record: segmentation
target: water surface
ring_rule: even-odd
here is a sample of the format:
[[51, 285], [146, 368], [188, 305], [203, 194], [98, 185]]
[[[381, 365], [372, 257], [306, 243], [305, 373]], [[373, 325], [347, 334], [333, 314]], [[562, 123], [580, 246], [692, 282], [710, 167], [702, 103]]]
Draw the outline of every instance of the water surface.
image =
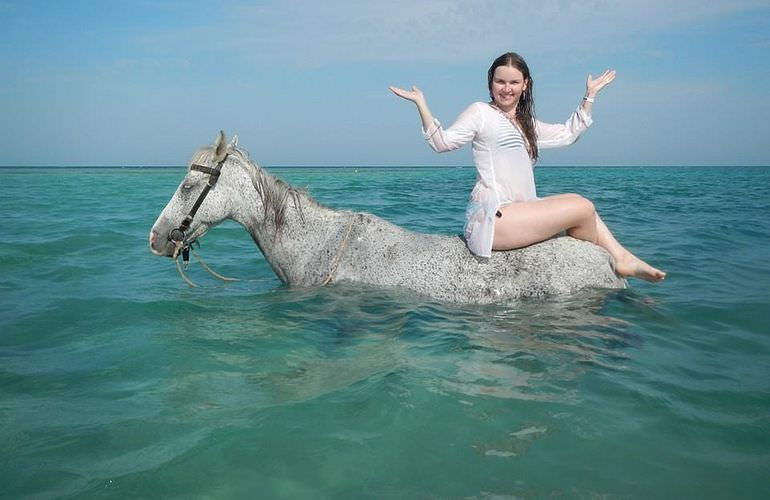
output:
[[[318, 289], [289, 289], [282, 286], [243, 229], [231, 222], [211, 231], [202, 241], [202, 253], [215, 270], [244, 280], [224, 286], [194, 267], [190, 274], [207, 288], [190, 289], [180, 280], [170, 261], [149, 254], [146, 233], [184, 175], [182, 169], [0, 169], [0, 497], [414, 498], [545, 498], [763, 498], [767, 491], [765, 476], [770, 465], [769, 266], [770, 168], [538, 168], [539, 195], [576, 191], [592, 198], [609, 226], [629, 248], [670, 273], [663, 285], [636, 282], [626, 291], [587, 291], [577, 295], [484, 306], [443, 304], [396, 289], [375, 289], [347, 284]], [[271, 169], [330, 207], [370, 212], [418, 232], [458, 234], [474, 171], [468, 168], [358, 169]]]

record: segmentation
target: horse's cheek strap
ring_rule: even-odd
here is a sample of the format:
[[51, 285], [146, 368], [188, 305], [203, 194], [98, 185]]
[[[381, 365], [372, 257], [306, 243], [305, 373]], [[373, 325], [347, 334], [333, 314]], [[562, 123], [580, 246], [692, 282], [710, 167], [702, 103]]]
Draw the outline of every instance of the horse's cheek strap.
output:
[[193, 219], [201, 205], [205, 199], [211, 188], [215, 186], [221, 173], [221, 168], [229, 155], [225, 155], [225, 157], [218, 163], [216, 168], [205, 167], [205, 166], [194, 164], [191, 166], [191, 170], [195, 170], [209, 174], [209, 178], [207, 183], [204, 187], [190, 211], [181, 224], [176, 230], [180, 231], [184, 238], [184, 234], [190, 226]]
[[190, 211], [186, 219], [185, 220], [189, 219], [191, 222], [194, 217], [207, 195], [210, 190], [212, 186], [207, 184], [204, 188], [193, 206]]
[[179, 227], [174, 230], [175, 231], [180, 231], [181, 233], [182, 238], [184, 238], [184, 234], [189, 228], [192, 221], [192, 217], [189, 215], [185, 217], [185, 218], [182, 222]]

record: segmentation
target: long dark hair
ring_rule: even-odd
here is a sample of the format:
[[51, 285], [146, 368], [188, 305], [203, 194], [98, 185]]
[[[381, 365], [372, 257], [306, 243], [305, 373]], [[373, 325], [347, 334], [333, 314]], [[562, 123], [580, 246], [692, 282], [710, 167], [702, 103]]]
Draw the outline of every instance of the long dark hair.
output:
[[522, 74], [527, 85], [525, 90], [521, 95], [515, 113], [516, 119], [522, 128], [527, 142], [529, 155], [532, 161], [536, 162], [538, 158], [537, 136], [535, 131], [534, 88], [534, 83], [531, 77], [529, 69], [525, 61], [519, 54], [512, 52], [508, 52], [503, 54], [494, 60], [488, 71], [488, 85], [490, 96], [494, 104], [494, 99], [492, 95], [492, 84], [495, 71], [497, 67], [504, 66], [509, 66], [518, 69]]

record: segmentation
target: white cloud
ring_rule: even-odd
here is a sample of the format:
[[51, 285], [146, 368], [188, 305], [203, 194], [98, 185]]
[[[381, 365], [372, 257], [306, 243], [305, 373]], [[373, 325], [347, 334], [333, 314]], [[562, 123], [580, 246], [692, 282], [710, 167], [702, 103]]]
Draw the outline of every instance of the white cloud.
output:
[[528, 54], [567, 53], [579, 51], [613, 51], [633, 42], [638, 35], [714, 19], [727, 14], [768, 6], [767, 0], [723, 0], [704, 3], [700, 0], [664, 0], [632, 1], [588, 0], [581, 1], [545, 0], [535, 3], [525, 0], [396, 0], [369, 2], [342, 0], [319, 2], [287, 0], [279, 2], [253, 4], [244, 2], [233, 4], [223, 10], [222, 17], [212, 25], [160, 35], [164, 42], [184, 48], [192, 45], [202, 49], [235, 51], [240, 57], [256, 61], [283, 59], [288, 62], [311, 64], [366, 61], [421, 62], [463, 62], [489, 58], [490, 53], [513, 49]]

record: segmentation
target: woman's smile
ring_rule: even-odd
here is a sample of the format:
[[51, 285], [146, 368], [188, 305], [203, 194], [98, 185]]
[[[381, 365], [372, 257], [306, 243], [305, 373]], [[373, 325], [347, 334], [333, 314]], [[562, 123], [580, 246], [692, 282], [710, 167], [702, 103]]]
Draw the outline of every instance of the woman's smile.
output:
[[500, 66], [495, 69], [491, 87], [493, 101], [502, 110], [508, 112], [516, 108], [522, 93], [526, 90], [527, 83], [521, 71], [511, 66]]

